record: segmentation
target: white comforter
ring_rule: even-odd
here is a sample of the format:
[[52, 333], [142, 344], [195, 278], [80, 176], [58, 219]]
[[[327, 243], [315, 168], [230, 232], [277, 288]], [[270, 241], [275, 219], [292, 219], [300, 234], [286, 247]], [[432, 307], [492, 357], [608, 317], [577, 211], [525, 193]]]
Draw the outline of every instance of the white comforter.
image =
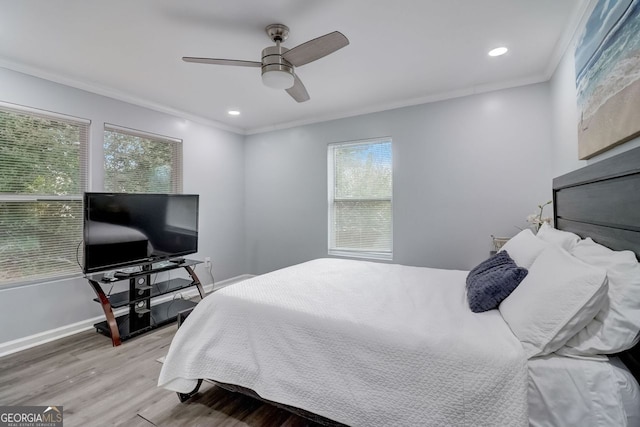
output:
[[465, 272], [335, 259], [319, 259], [263, 275], [225, 288], [204, 299], [176, 333], [160, 375], [158, 385], [174, 391], [190, 392], [200, 377], [250, 388], [266, 399], [297, 407], [352, 426], [527, 426], [527, 366], [521, 345], [496, 310], [480, 314], [470, 312], [465, 297]]

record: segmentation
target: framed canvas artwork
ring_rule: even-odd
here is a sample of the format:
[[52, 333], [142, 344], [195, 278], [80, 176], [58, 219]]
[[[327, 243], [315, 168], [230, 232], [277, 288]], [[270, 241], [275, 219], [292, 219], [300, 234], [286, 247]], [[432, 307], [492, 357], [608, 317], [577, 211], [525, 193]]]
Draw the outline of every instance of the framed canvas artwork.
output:
[[578, 146], [580, 159], [588, 159], [613, 147], [640, 135], [640, 0], [598, 0], [577, 43], [575, 53], [576, 82], [578, 110]]

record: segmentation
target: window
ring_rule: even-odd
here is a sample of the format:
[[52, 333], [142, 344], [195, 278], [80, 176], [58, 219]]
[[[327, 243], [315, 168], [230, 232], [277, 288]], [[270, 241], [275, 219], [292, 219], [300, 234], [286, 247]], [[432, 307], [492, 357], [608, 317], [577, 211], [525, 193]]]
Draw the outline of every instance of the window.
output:
[[390, 138], [355, 142], [330, 144], [328, 149], [329, 229], [329, 255], [335, 255], [384, 259], [392, 259], [392, 143]]
[[87, 165], [87, 153], [89, 121], [8, 104], [0, 103], [0, 285], [63, 277], [80, 273], [78, 252], [82, 237], [82, 194], [86, 187]]
[[182, 193], [182, 141], [170, 138], [118, 127], [111, 125], [105, 125], [104, 138], [104, 190], [110, 192], [155, 193]]

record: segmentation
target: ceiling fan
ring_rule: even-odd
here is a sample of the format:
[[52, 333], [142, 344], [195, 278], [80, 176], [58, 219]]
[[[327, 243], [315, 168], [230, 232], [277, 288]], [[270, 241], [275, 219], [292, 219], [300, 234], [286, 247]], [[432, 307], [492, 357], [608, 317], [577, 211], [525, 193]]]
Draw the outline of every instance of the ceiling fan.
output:
[[290, 49], [284, 47], [280, 44], [285, 41], [289, 34], [289, 28], [282, 24], [271, 24], [265, 29], [269, 37], [276, 45], [262, 49], [262, 62], [211, 58], [187, 57], [182, 58], [184, 62], [252, 67], [260, 67], [262, 71], [262, 82], [269, 87], [279, 89], [285, 89], [290, 96], [298, 102], [304, 102], [310, 99], [308, 92], [302, 82], [294, 71], [294, 67], [299, 67], [328, 55], [348, 45], [349, 41], [342, 33], [335, 31], [311, 40]]

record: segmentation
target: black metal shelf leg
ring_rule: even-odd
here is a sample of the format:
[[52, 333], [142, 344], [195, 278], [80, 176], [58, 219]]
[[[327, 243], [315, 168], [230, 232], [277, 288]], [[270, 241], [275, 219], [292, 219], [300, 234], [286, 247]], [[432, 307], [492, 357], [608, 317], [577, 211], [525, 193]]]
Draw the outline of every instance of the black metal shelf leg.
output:
[[199, 379], [196, 386], [195, 387], [191, 392], [186, 393], [182, 393], [178, 392], [177, 394], [180, 401], [182, 403], [186, 402], [188, 400], [196, 394], [201, 386], [203, 381], [202, 379]]

